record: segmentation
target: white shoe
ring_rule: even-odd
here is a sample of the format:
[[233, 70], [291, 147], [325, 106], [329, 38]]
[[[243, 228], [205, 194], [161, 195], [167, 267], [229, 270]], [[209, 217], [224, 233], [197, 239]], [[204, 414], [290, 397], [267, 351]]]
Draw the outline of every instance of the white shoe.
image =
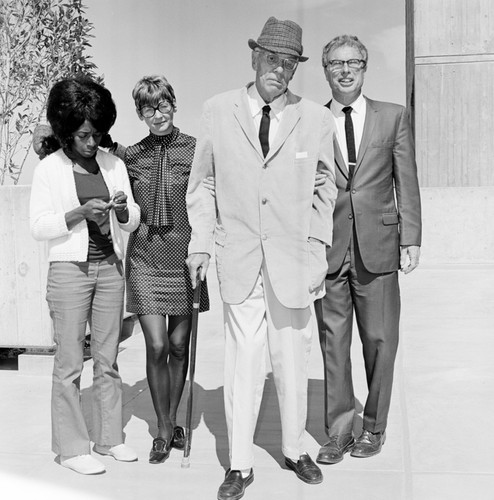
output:
[[131, 462], [136, 461], [138, 457], [135, 451], [123, 443], [112, 447], [95, 444], [93, 448], [94, 451], [102, 455], [108, 455], [114, 458], [119, 461], [127, 462]]
[[60, 464], [65, 467], [70, 469], [78, 473], [86, 475], [100, 474], [106, 471], [105, 466], [99, 461], [90, 455], [88, 454], [86, 455], [81, 455], [68, 458], [60, 457]]

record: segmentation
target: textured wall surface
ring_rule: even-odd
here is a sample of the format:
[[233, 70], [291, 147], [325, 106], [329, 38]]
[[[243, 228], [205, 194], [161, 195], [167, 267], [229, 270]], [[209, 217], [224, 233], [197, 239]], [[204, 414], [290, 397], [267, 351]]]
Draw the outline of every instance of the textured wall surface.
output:
[[45, 298], [48, 263], [46, 257], [46, 244], [33, 240], [29, 230], [29, 206], [30, 186], [0, 186], [0, 335], [0, 346], [38, 346], [43, 347], [52, 345], [51, 323]]
[[417, 157], [421, 187], [461, 187], [494, 186], [494, 94], [491, 89], [494, 78], [494, 3], [490, 0], [413, 0], [413, 24], [408, 23], [408, 27], [413, 29], [414, 85], [415, 122]]

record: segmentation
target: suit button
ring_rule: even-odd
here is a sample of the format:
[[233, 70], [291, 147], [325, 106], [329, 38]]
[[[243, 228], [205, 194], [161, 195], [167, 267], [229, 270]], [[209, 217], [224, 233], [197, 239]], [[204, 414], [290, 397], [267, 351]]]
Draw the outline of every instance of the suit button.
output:
[[357, 191], [354, 189], [352, 189], [352, 194], [355, 194]]
[[353, 219], [353, 215], [351, 214], [349, 214], [348, 217], [349, 219]]
[[262, 237], [263, 240], [266, 240], [267, 239], [267, 235], [265, 234], [263, 234]]
[[262, 199], [262, 203], [264, 206], [267, 202], [267, 199], [265, 198]]
[[266, 169], [267, 168], [267, 164], [263, 164], [263, 168]]

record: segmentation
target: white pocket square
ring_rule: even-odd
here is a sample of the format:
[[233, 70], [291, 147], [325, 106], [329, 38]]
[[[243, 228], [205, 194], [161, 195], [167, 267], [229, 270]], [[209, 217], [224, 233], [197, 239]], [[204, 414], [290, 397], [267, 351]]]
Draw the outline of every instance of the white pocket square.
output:
[[307, 158], [308, 156], [307, 152], [303, 151], [305, 152], [296, 152], [296, 159], [300, 159]]

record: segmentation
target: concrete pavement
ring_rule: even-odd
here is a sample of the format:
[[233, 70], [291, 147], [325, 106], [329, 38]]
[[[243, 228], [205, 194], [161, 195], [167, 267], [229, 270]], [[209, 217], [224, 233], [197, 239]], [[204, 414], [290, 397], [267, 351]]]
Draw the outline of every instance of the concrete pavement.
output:
[[[318, 486], [303, 484], [292, 472], [285, 469], [280, 449], [281, 433], [275, 389], [269, 371], [256, 435], [255, 480], [246, 490], [245, 499], [322, 500], [488, 500], [494, 499], [494, 439], [490, 433], [494, 405], [494, 265], [451, 265], [419, 268], [410, 275], [401, 277], [402, 303], [401, 340], [396, 364], [394, 389], [386, 442], [380, 455], [369, 459], [346, 458], [340, 464], [323, 467], [324, 481]], [[133, 335], [121, 344], [119, 365], [124, 384], [124, 409], [126, 442], [140, 454], [138, 463], [119, 463], [108, 457], [101, 457], [108, 470], [101, 476], [81, 476], [58, 465], [50, 449], [50, 373], [31, 375], [0, 365], [0, 489], [3, 498], [26, 499], [105, 499], [109, 500], [160, 499], [214, 499], [228, 463], [228, 449], [222, 399], [223, 346], [222, 311], [214, 269], [209, 272], [212, 310], [200, 316], [193, 424], [194, 428], [190, 469], [181, 469], [181, 453], [174, 450], [166, 464], [150, 465], [147, 460], [156, 424], [145, 373], [144, 341], [136, 322]], [[312, 348], [309, 388], [309, 415], [306, 438], [307, 450], [314, 459], [324, 439], [322, 361], [316, 337]], [[353, 352], [356, 395], [362, 403], [366, 392], [359, 338], [355, 330]], [[87, 360], [81, 383], [83, 407], [90, 419], [89, 392], [92, 375], [92, 362]], [[184, 422], [185, 397], [178, 418]]]

